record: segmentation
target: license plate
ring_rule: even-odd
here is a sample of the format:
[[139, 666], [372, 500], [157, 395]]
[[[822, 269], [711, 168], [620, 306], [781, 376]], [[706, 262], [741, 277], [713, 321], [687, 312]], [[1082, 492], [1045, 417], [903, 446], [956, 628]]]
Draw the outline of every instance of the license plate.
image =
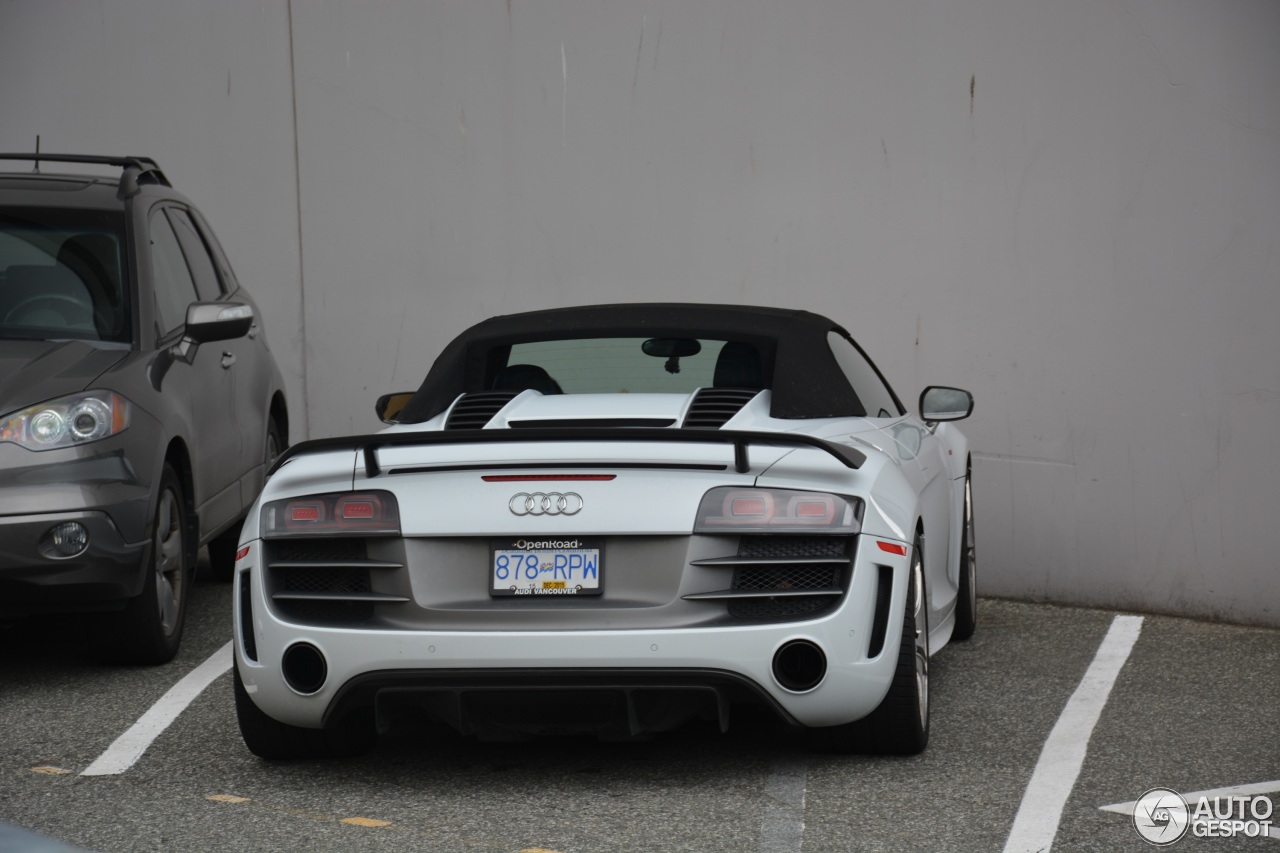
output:
[[598, 595], [602, 593], [602, 543], [598, 540], [574, 537], [551, 539], [519, 539], [493, 542], [490, 570], [490, 593], [495, 596], [565, 596]]

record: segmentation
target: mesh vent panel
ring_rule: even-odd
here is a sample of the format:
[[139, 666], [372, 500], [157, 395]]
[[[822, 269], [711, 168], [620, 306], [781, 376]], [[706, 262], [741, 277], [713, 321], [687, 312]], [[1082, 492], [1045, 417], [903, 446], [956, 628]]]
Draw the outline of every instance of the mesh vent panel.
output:
[[848, 557], [850, 540], [847, 536], [744, 536], [740, 539], [738, 555], [745, 557], [790, 558]]
[[[370, 572], [367, 568], [341, 564], [367, 559], [366, 540], [357, 538], [276, 539], [268, 543], [267, 551], [269, 575], [268, 588], [277, 593], [333, 593], [356, 594], [371, 592]], [[368, 602], [319, 601], [279, 599], [272, 604], [285, 618], [299, 622], [319, 624], [350, 624], [368, 620], [374, 616], [374, 603]], [[302, 567], [272, 565], [281, 562], [309, 562], [330, 564]]]
[[350, 560], [360, 560], [366, 557], [365, 539], [316, 538], [314, 539], [293, 539], [271, 540], [268, 544], [268, 562], [279, 561], [340, 562]]
[[830, 588], [838, 585], [840, 577], [839, 567], [801, 564], [796, 565], [741, 567], [734, 572], [733, 590], [767, 591], [774, 590], [786, 591]]
[[274, 586], [276, 592], [316, 593], [314, 592], [358, 593], [371, 591], [370, 579], [368, 570], [349, 567], [324, 567], [320, 568], [278, 568], [273, 571]]
[[[760, 592], [844, 588], [845, 566], [799, 563], [742, 567], [735, 568], [732, 589]], [[741, 536], [737, 556], [775, 559], [846, 558], [850, 555], [850, 538], [845, 536]], [[807, 597], [754, 598], [731, 601], [728, 606], [729, 615], [738, 618], [774, 619], [801, 618], [826, 610], [838, 603], [840, 594]]]
[[812, 614], [827, 608], [835, 602], [835, 596], [810, 598], [760, 599], [748, 599], [731, 602], [728, 609], [730, 616], [741, 618], [767, 618], [794, 617]]

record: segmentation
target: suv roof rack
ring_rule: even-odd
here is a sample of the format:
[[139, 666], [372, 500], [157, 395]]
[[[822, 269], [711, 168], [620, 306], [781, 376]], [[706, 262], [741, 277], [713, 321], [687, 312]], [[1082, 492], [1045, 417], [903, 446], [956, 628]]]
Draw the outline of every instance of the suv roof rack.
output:
[[136, 195], [140, 190], [140, 184], [156, 184], [168, 187], [173, 187], [154, 159], [146, 157], [29, 153], [0, 153], [0, 160], [24, 160], [34, 162], [38, 174], [40, 161], [108, 165], [120, 167], [124, 170], [121, 176], [118, 194], [121, 199]]

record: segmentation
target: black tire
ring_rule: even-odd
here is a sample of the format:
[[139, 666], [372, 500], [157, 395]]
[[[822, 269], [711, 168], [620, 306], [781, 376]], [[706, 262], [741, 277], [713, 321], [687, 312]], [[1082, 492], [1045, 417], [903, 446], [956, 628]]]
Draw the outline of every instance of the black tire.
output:
[[955, 623], [951, 640], [964, 641], [972, 637], [976, 629], [977, 613], [976, 554], [974, 520], [971, 487], [971, 472], [967, 472], [964, 485], [964, 503], [958, 589]]
[[246, 692], [237, 664], [233, 666], [233, 683], [236, 714], [242, 738], [249, 751], [261, 758], [269, 760], [298, 760], [352, 757], [366, 753], [375, 746], [377, 736], [371, 709], [349, 713], [337, 726], [327, 729], [308, 729], [279, 722], [259, 709]]
[[167, 462], [163, 469], [154, 512], [151, 544], [142, 592], [127, 603], [123, 611], [114, 615], [115, 627], [114, 640], [105, 651], [108, 657], [118, 662], [140, 664], [162, 664], [172, 659], [178, 651], [182, 637], [190, 585], [194, 574], [189, 524], [182, 487], [174, 469]]
[[877, 708], [865, 718], [848, 724], [811, 729], [807, 732], [811, 748], [824, 752], [893, 755], [913, 755], [924, 751], [929, 738], [928, 631], [927, 600], [923, 567], [922, 537], [917, 533], [913, 546], [905, 610], [897, 666], [888, 693]]
[[[211, 575], [214, 580], [220, 582], [230, 582], [234, 574], [235, 558], [238, 548], [242, 521], [235, 524], [209, 542], [208, 549]], [[269, 468], [284, 450], [282, 437], [275, 419], [269, 417], [267, 433], [265, 442], [264, 463]]]

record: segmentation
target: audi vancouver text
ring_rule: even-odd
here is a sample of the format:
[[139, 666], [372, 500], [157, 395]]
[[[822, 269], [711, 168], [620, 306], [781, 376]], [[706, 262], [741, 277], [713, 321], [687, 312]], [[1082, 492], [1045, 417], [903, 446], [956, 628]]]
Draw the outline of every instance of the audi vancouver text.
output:
[[727, 730], [743, 705], [763, 706], [823, 751], [910, 754], [924, 750], [929, 736], [929, 658], [950, 641], [971, 637], [976, 625], [976, 568], [968, 441], [953, 423], [972, 414], [973, 396], [957, 387], [929, 386], [910, 413], [849, 333], [826, 317], [799, 310], [699, 304], [621, 304], [558, 309], [491, 318], [463, 332], [443, 350], [416, 392], [383, 396], [376, 410], [388, 427], [374, 434], [307, 441], [283, 453], [242, 529], [234, 577], [234, 691], [240, 730], [250, 751], [269, 759], [360, 753], [388, 726], [435, 723], [490, 740], [575, 732], [622, 738], [663, 732], [700, 719]]

